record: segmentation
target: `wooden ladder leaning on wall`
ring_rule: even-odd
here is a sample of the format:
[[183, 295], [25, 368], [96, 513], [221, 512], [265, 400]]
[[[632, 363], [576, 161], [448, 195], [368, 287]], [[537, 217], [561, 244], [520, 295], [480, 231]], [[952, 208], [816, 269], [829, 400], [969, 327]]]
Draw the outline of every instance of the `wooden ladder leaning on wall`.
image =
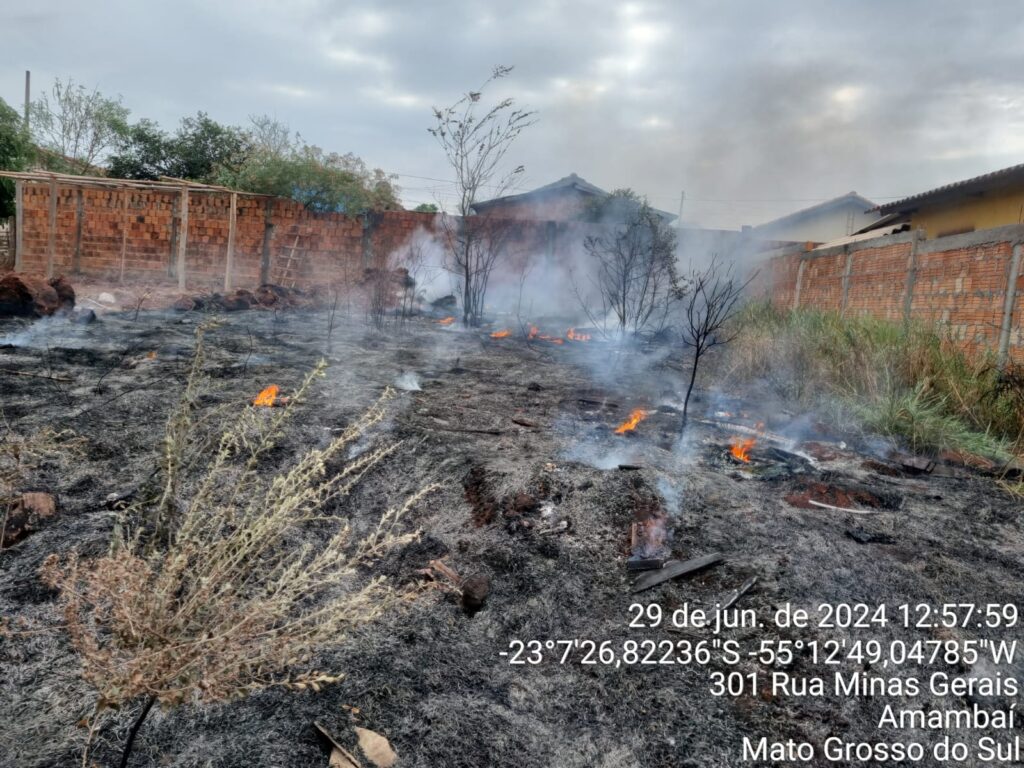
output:
[[305, 257], [308, 253], [311, 237], [310, 233], [297, 231], [293, 234], [291, 245], [279, 254], [277, 268], [276, 283], [293, 289], [301, 271]]

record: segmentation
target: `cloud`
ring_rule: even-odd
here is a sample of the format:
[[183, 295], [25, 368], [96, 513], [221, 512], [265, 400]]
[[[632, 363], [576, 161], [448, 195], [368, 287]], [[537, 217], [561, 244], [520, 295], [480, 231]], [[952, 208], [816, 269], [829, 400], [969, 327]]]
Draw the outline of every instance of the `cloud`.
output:
[[[31, 68], [36, 90], [62, 75], [122, 96], [136, 117], [151, 117], [168, 126], [201, 109], [222, 121], [243, 124], [251, 113], [274, 113], [319, 146], [361, 154], [369, 164], [400, 173], [443, 179], [452, 175], [428, 133], [431, 105], [450, 103], [483, 81], [496, 63], [517, 65], [512, 76], [494, 85], [493, 98], [512, 97], [538, 110], [538, 119], [508, 156], [511, 164], [527, 166], [521, 186], [541, 185], [574, 171], [605, 188], [629, 186], [649, 195], [654, 204], [674, 210], [686, 190], [685, 219], [714, 227], [753, 224], [850, 190], [877, 197], [896, 197], [1024, 160], [1024, 78], [1018, 49], [1024, 18], [1011, 0], [982, 0], [971, 5], [910, 0], [896, 4], [870, 0], [860, 3], [658, 1], [605, 4], [524, 0], [498, 8], [464, 0], [350, 2], [338, 0], [187, 2], [170, 6], [114, 0], [103, 15], [70, 0], [39, 0], [30, 10], [5, 18], [6, 42], [0, 55], [0, 96], [20, 108], [23, 69]], [[432, 181], [419, 195], [443, 194], [451, 186]]]

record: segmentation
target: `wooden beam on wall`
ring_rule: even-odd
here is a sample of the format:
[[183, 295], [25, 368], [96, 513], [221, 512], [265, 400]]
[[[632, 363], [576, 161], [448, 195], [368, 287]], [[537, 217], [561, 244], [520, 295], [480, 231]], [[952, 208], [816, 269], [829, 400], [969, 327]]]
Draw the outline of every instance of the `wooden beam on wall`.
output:
[[54, 270], [56, 251], [57, 205], [57, 199], [58, 189], [55, 177], [51, 178], [49, 185], [49, 211], [47, 256], [46, 277], [51, 279], [54, 275]]
[[23, 270], [24, 248], [23, 231], [24, 187], [24, 182], [20, 180], [15, 180], [15, 203], [16, 207], [15, 220], [15, 245], [14, 270], [19, 271]]
[[126, 261], [127, 238], [130, 219], [130, 198], [131, 190], [127, 188], [123, 191], [122, 204], [122, 237], [120, 259], [120, 282], [124, 284]]
[[237, 209], [238, 197], [236, 192], [232, 192], [230, 198], [229, 222], [226, 259], [224, 283], [224, 291], [227, 292], [232, 289], [236, 227]]
[[188, 235], [189, 201], [189, 190], [187, 186], [181, 187], [181, 224], [179, 228], [178, 239], [177, 268], [178, 286], [180, 291], [185, 292], [186, 288], [186, 255]]
[[72, 264], [72, 272], [78, 275], [81, 271], [81, 259], [84, 216], [84, 197], [82, 187], [76, 190], [76, 218], [75, 241]]
[[262, 285], [270, 282], [270, 262], [271, 244], [273, 237], [275, 226], [272, 219], [273, 213], [273, 201], [268, 199], [265, 204], [264, 213], [264, 234], [262, 244], [262, 248], [259, 283]]

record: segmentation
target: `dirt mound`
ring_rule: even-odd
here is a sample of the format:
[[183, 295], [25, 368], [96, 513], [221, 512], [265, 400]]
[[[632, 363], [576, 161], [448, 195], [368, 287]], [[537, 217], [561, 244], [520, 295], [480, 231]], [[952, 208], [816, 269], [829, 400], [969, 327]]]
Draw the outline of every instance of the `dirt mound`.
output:
[[75, 292], [70, 282], [62, 276], [47, 279], [42, 277], [11, 272], [0, 278], [0, 317], [42, 317], [52, 315], [62, 310], [71, 310], [75, 304]]

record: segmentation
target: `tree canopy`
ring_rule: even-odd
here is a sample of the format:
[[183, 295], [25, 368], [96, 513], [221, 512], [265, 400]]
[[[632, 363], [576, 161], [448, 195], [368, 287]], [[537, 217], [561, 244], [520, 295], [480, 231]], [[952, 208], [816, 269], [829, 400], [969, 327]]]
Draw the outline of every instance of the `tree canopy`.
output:
[[[23, 170], [29, 161], [31, 150], [31, 143], [21, 115], [0, 98], [0, 170]], [[13, 215], [15, 211], [14, 190], [14, 183], [7, 179], [0, 179], [0, 218], [5, 218]]]
[[95, 89], [91, 90], [69, 78], [65, 81], [57, 77], [50, 92], [44, 93], [30, 105], [31, 136], [41, 151], [37, 153], [37, 161], [50, 170], [83, 174], [95, 173], [100, 162], [118, 142], [128, 128], [129, 109], [122, 104], [120, 97], [112, 98], [105, 96]]
[[108, 164], [111, 176], [123, 178], [156, 180], [160, 175], [212, 183], [227, 169], [239, 169], [251, 155], [252, 139], [244, 130], [235, 127], [223, 125], [210, 118], [206, 113], [198, 112], [195, 117], [185, 117], [174, 134], [168, 135], [153, 121], [143, 119], [125, 130]]
[[[314, 211], [359, 214], [367, 211], [401, 209], [394, 177], [377, 168], [371, 169], [355, 154], [331, 152], [308, 143], [282, 123], [268, 116], [253, 116], [247, 128], [219, 123], [203, 111], [182, 119], [174, 132], [167, 132], [154, 121], [144, 118], [130, 124], [129, 111], [118, 98], [110, 98], [73, 81], [57, 79], [50, 91], [31, 104], [31, 138], [24, 132], [20, 115], [0, 101], [0, 167], [21, 169], [32, 163], [54, 171], [81, 174], [105, 173], [112, 177], [139, 180], [156, 180], [164, 176], [233, 187], [237, 190], [292, 198]], [[11, 215], [13, 200], [10, 183], [0, 184], [0, 215]]]
[[249, 129], [222, 125], [200, 112], [194, 117], [184, 118], [175, 134], [168, 135], [154, 122], [143, 119], [126, 129], [109, 164], [110, 175], [123, 178], [152, 179], [167, 176], [223, 185], [245, 191], [291, 198], [316, 211], [351, 213], [400, 208], [397, 192], [389, 176], [379, 169], [370, 169], [354, 154], [329, 152], [305, 142], [280, 122], [265, 116], [252, 117]]
[[316, 146], [298, 143], [281, 152], [257, 150], [236, 171], [224, 170], [219, 179], [220, 183], [242, 190], [291, 198], [318, 212], [362, 213], [371, 210], [392, 210], [400, 208], [391, 178], [379, 169], [370, 170], [360, 158], [351, 153], [343, 154], [327, 152]]

